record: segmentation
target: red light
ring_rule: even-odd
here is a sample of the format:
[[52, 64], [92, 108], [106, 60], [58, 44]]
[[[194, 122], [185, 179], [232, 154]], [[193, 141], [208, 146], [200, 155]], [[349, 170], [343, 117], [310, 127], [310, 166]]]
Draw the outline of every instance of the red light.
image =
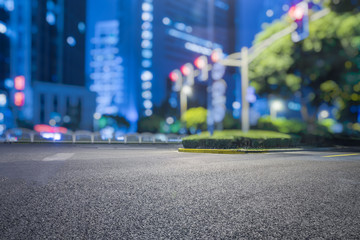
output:
[[185, 65], [183, 65], [180, 70], [184, 76], [186, 76], [190, 75], [191, 71], [189, 67]]
[[198, 69], [202, 69], [204, 68], [206, 64], [205, 60], [201, 57], [199, 57], [195, 59], [194, 64]]
[[67, 132], [67, 128], [61, 127], [54, 127], [47, 125], [43, 124], [39, 124], [34, 126], [34, 130], [41, 133], [41, 132], [52, 133], [59, 133], [66, 134]]
[[17, 76], [16, 78], [15, 76], [14, 83], [15, 89], [21, 91], [25, 89], [25, 77], [23, 76]]
[[304, 9], [300, 7], [294, 6], [292, 6], [289, 11], [289, 15], [292, 19], [299, 20], [303, 19], [303, 18], [305, 14]]
[[25, 101], [25, 96], [23, 92], [17, 92], [16, 94], [15, 92], [14, 98], [14, 102], [16, 106], [20, 107], [24, 105]]
[[171, 81], [175, 82], [179, 80], [179, 76], [176, 72], [172, 71], [174, 72], [171, 72], [169, 76]]

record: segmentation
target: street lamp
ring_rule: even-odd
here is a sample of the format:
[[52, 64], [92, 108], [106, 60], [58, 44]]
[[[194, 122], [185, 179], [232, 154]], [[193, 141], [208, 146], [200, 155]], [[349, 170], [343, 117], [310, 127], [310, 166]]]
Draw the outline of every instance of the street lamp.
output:
[[280, 111], [284, 110], [284, 105], [282, 101], [278, 100], [274, 100], [270, 102], [270, 115], [272, 119], [276, 119], [277, 117], [277, 112]]
[[[300, 31], [299, 25], [296, 22], [288, 27], [274, 34], [267, 39], [256, 45], [250, 48], [244, 47], [240, 50], [242, 51], [234, 53], [219, 61], [223, 66], [239, 67], [241, 72], [242, 98], [242, 118], [242, 131], [246, 132], [250, 130], [249, 117], [249, 104], [247, 100], [247, 89], [249, 84], [248, 67], [251, 62], [256, 58], [265, 50], [275, 42], [284, 37], [290, 34], [291, 35], [295, 34], [294, 31]], [[329, 14], [331, 10], [325, 9], [313, 14], [310, 18], [310, 22], [317, 20]], [[301, 17], [300, 11], [296, 10], [300, 12], [293, 12], [293, 16], [299, 18]], [[304, 4], [304, 14], [303, 19], [307, 16], [306, 7]], [[303, 32], [307, 33], [305, 28]], [[298, 6], [302, 8], [302, 5]]]

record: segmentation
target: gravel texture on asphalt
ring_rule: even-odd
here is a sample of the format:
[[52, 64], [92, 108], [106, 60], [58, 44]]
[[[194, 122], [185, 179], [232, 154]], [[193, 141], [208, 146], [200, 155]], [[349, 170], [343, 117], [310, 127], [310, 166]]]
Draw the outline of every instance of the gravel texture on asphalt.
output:
[[[112, 147], [91, 145], [78, 146], [68, 145], [57, 146], [47, 145], [0, 145], [0, 239], [360, 239], [360, 156], [322, 158], [330, 152], [300, 152], [288, 153], [232, 155], [218, 155], [178, 153], [175, 147], [137, 146]], [[43, 161], [43, 159], [59, 153], [75, 153], [71, 158], [63, 161]]]

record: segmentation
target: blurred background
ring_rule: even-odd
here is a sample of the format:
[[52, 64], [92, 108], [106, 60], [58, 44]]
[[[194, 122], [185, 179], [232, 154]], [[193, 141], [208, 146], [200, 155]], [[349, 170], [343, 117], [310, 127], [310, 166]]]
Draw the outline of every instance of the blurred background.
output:
[[[242, 129], [241, 120], [248, 114], [250, 128], [267, 129], [290, 133], [295, 133], [320, 131], [353, 135], [360, 135], [360, 0], [310, 0], [306, 1], [284, 0], [130, 0], [0, 0], [0, 137], [12, 129], [28, 129], [40, 132], [61, 132], [84, 130], [101, 133], [102, 138], [111, 138], [118, 134], [126, 134], [138, 132], [186, 134], [193, 134], [206, 130], [211, 126], [215, 129]], [[276, 34], [286, 29], [292, 30], [280, 37]], [[248, 81], [248, 85], [244, 85], [244, 75]]]

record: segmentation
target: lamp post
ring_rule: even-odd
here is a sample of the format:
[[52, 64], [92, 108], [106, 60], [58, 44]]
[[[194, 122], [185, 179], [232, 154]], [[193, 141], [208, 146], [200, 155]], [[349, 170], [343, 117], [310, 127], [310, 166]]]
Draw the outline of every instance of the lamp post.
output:
[[[241, 105], [242, 107], [242, 115], [241, 119], [242, 127], [242, 131], [246, 132], [250, 130], [249, 113], [249, 104], [247, 100], [247, 89], [249, 84], [248, 69], [249, 64], [261, 54], [265, 50], [271, 45], [278, 40], [290, 34], [294, 33], [294, 31], [298, 29], [298, 24], [294, 23], [281, 31], [274, 34], [267, 39], [260, 43], [248, 49], [247, 47], [243, 47], [240, 52], [238, 52], [231, 54], [226, 58], [218, 61], [225, 66], [239, 67], [241, 69], [242, 101]], [[314, 21], [319, 19], [325, 16], [330, 13], [330, 9], [325, 9], [316, 13], [311, 16], [310, 21]]]

